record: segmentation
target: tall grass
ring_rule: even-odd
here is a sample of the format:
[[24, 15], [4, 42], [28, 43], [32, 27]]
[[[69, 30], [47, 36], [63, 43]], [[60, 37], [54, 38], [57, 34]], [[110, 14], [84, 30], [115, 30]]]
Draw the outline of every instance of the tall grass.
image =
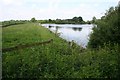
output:
[[37, 25], [38, 24], [34, 24], [30, 23], [32, 24], [24, 24], [11, 26], [3, 28], [3, 48], [14, 46], [20, 44], [32, 43], [47, 40], [52, 38], [53, 40], [53, 42], [45, 45], [36, 46], [29, 48], [7, 52], [3, 53], [2, 60], [3, 58], [3, 64], [2, 62], [3, 71], [2, 69], [3, 75], [2, 73], [3, 78], [101, 78], [114, 78], [118, 77], [118, 62], [117, 64], [118, 59], [119, 47], [120, 46], [116, 45], [111, 48], [108, 48], [106, 45], [104, 48], [100, 48], [96, 51], [97, 50], [90, 50], [88, 49], [81, 51], [79, 46], [77, 46], [74, 48], [69, 48], [69, 47], [68, 43], [64, 40], [58, 37], [47, 29]]

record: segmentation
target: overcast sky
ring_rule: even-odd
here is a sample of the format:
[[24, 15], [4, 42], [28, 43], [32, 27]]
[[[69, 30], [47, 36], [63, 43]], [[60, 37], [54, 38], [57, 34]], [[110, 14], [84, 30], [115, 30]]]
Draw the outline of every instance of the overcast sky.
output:
[[84, 21], [89, 20], [91, 20], [94, 15], [96, 18], [100, 18], [103, 14], [104, 16], [105, 11], [109, 9], [109, 7], [113, 6], [113, 7], [117, 5], [119, 0], [0, 0], [0, 21], [7, 20], [15, 19], [16, 20], [21, 20], [26, 19], [30, 20], [33, 16], [34, 17], [39, 20], [44, 19], [58, 19], [56, 18], [62, 19], [66, 19], [73, 18], [75, 16], [82, 16]]

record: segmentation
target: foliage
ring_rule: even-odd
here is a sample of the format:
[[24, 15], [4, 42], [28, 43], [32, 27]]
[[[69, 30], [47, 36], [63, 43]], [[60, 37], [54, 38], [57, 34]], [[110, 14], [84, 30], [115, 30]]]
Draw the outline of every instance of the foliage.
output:
[[96, 21], [96, 17], [94, 16], [92, 20], [92, 23], [95, 23]]
[[47, 20], [39, 20], [40, 23], [49, 23], [62, 24], [84, 24], [86, 22], [84, 21], [83, 20], [81, 16], [78, 17], [74, 17], [71, 19], [62, 19], [64, 20], [60, 19], [52, 20], [51, 19]]
[[11, 20], [9, 21], [3, 21], [2, 23], [2, 27], [6, 27], [12, 25], [22, 24], [28, 22], [27, 20]]
[[72, 20], [78, 23], [82, 22], [83, 20], [81, 16], [79, 17], [73, 17], [73, 19]]
[[96, 21], [97, 27], [95, 27], [93, 28], [93, 32], [90, 37], [90, 40], [88, 46], [92, 48], [98, 48], [99, 46], [103, 46], [105, 42], [106, 43], [109, 44], [110, 42], [113, 46], [113, 44], [120, 44], [120, 18], [119, 14], [120, 16], [120, 12], [119, 8], [120, 10], [120, 5], [118, 5], [118, 6], [114, 8], [112, 7], [104, 14], [106, 15], [102, 17], [101, 20]]
[[3, 28], [3, 39], [2, 44], [3, 42], [3, 48], [8, 47], [14, 46], [20, 44], [32, 43], [47, 40], [51, 38], [53, 39], [53, 42], [49, 44], [45, 45], [35, 46], [33, 47], [20, 50], [13, 51], [11, 52], [7, 52], [2, 54], [3, 61], [2, 65], [3, 69], [2, 71], [3, 75], [3, 78], [117, 78], [119, 73], [118, 68], [118, 57], [120, 50], [119, 51], [120, 46], [118, 45], [113, 46], [107, 45], [104, 46], [104, 48], [100, 48], [97, 50], [92, 50], [88, 49], [84, 50], [80, 50], [80, 47], [76, 45], [74, 48], [70, 48], [67, 42], [62, 39], [58, 37], [52, 33], [47, 29], [32, 23], [26, 23], [28, 24], [13, 25], [15, 26], [7, 27]]
[[[98, 25], [95, 28], [94, 26], [92, 35], [90, 37], [89, 48], [83, 50], [80, 46], [74, 45], [74, 47], [70, 47], [69, 43], [62, 39], [57, 36], [47, 29], [41, 26], [40, 26], [36, 23], [29, 23], [25, 24], [13, 25], [9, 27], [2, 27], [3, 34], [2, 35], [2, 46], [3, 48], [15, 46], [21, 44], [33, 43], [38, 42], [44, 41], [52, 38], [54, 42], [45, 45], [35, 46], [32, 47], [14, 51], [2, 53], [2, 77], [5, 78], [118, 78], [119, 80], [120, 73], [119, 75], [120, 69], [120, 53], [120, 44], [119, 40], [120, 34], [120, 16], [117, 15], [120, 15], [120, 6], [119, 6], [114, 9], [115, 8], [111, 8], [107, 11], [106, 15], [101, 18], [101, 20], [97, 20], [94, 22]], [[58, 19], [56, 21], [63, 23], [70, 23], [71, 19], [64, 20]], [[53, 20], [49, 19], [49, 21], [47, 20], [44, 22], [55, 22], [55, 20]], [[76, 17], [74, 17], [75, 22], [77, 21]], [[97, 49], [92, 49], [92, 48], [96, 48]]]
[[32, 22], [36, 22], [37, 20], [35, 18], [31, 18], [30, 22], [31, 21]]

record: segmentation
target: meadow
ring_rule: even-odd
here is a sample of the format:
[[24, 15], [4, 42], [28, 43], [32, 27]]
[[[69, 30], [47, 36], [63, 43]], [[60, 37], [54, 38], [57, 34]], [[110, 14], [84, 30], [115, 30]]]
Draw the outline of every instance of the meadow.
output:
[[106, 47], [110, 45], [105, 45], [105, 46], [96, 50], [88, 49], [90, 48], [84, 49], [77, 45], [72, 46], [74, 47], [70, 47], [68, 42], [60, 38], [53, 33], [51, 32], [47, 29], [43, 27], [38, 25], [38, 23], [25, 23], [27, 24], [10, 25], [12, 26], [4, 27], [2, 29], [2, 48], [6, 48], [15, 46], [19, 45], [36, 43], [37, 42], [43, 42], [50, 39], [53, 39], [53, 41], [47, 44], [43, 44], [38, 46], [34, 46], [26, 48], [14, 50], [15, 51], [9, 51], [2, 53], [2, 77], [5, 78], [115, 78], [119, 76], [118, 62], [119, 58], [118, 59], [119, 53], [119, 45], [116, 45], [108, 47]]

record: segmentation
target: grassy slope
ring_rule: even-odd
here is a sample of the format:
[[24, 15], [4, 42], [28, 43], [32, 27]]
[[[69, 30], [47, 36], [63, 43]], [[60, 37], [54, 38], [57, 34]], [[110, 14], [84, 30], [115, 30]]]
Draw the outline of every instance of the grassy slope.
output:
[[[40, 26], [37, 25], [39, 24], [20, 24], [22, 25], [17, 25], [11, 26], [4, 28], [3, 29], [3, 48], [14, 46], [20, 44], [31, 43], [44, 41], [52, 38], [53, 39], [53, 43], [48, 44], [44, 46], [40, 45], [40, 46], [33, 47], [20, 50], [18, 50], [10, 52], [5, 52], [8, 54], [3, 54], [3, 75], [6, 76], [5, 74], [9, 74], [7, 75], [13, 77], [24, 77], [25, 75], [25, 73], [29, 76], [35, 74], [38, 76], [41, 75], [36, 73], [38, 72], [33, 73], [33, 72], [31, 73], [31, 70], [32, 70], [35, 68], [36, 71], [39, 71], [39, 67], [45, 65], [46, 65], [46, 63], [50, 61], [49, 59], [60, 58], [62, 61], [62, 56], [65, 56], [60, 54], [66, 54], [66, 55], [71, 53], [70, 51], [69, 53], [68, 43], [67, 43], [63, 40], [60, 38], [56, 36], [47, 29], [44, 28]], [[25, 70], [30, 71], [31, 75], [30, 73], [29, 75], [28, 72], [23, 71]], [[42, 77], [45, 76], [46, 72], [45, 74], [40, 71], [42, 73]], [[27, 64], [29, 68], [25, 67]], [[54, 64], [53, 66], [55, 67]], [[22, 71], [20, 70], [23, 69]], [[54, 58], [51, 58], [52, 57]], [[41, 64], [43, 65], [40, 65]]]
[[76, 47], [73, 49], [69, 49], [68, 44], [67, 42], [56, 36], [48, 30], [40, 26], [37, 25], [39, 24], [34, 24], [30, 23], [32, 24], [24, 24], [11, 26], [4, 28], [3, 29], [3, 48], [8, 47], [14, 46], [19, 44], [32, 43], [47, 40], [52, 38], [53, 39], [54, 39], [53, 43], [48, 44], [46, 45], [42, 45], [15, 51], [3, 53], [3, 77], [6, 78], [19, 78], [17, 77], [23, 78], [27, 77], [28, 78], [36, 78], [34, 77], [40, 78], [47, 77], [51, 78], [52, 77], [56, 78], [61, 77], [70, 77], [74, 78], [87, 77], [116, 77], [117, 73], [117, 67], [116, 69], [117, 63], [117, 57], [116, 59], [118, 52], [118, 48], [116, 45], [115, 49], [112, 50], [108, 48], [97, 50], [99, 51], [95, 51], [87, 50], [83, 52], [82, 53], [80, 49], [77, 49], [80, 47]]
[[59, 38], [57, 38], [46, 29], [39, 26], [36, 25], [38, 24], [31, 24], [27, 23], [29, 24], [17, 25], [11, 26], [4, 28], [3, 29], [3, 45], [4, 43], [3, 47], [8, 47], [20, 44], [31, 43], [37, 42], [41, 42], [43, 40], [47, 40], [53, 38], [51, 39], [55, 39], [55, 42], [61, 39]]

